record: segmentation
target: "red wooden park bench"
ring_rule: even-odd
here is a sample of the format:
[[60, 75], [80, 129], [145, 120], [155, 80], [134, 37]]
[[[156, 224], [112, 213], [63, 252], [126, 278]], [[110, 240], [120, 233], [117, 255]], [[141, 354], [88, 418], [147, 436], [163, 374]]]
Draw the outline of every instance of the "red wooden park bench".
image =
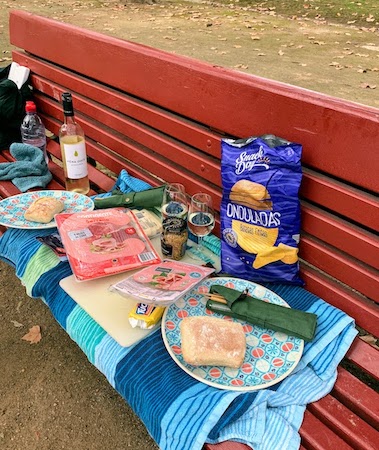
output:
[[[92, 193], [108, 191], [114, 184], [114, 175], [123, 169], [155, 186], [165, 181], [181, 181], [190, 195], [201, 190], [211, 194], [217, 206], [221, 201], [220, 141], [222, 137], [244, 137], [269, 133], [303, 144], [303, 179], [301, 187], [302, 227], [300, 250], [301, 274], [308, 290], [355, 318], [359, 334], [339, 368], [337, 382], [329, 395], [308, 406], [300, 431], [303, 449], [377, 449], [379, 445], [379, 391], [379, 350], [373, 343], [379, 335], [379, 239], [378, 177], [379, 171], [379, 110], [277, 82], [242, 73], [93, 32], [21, 11], [10, 12], [10, 41], [18, 50], [13, 51], [13, 60], [31, 69], [31, 81], [38, 110], [47, 128], [56, 136], [62, 121], [61, 92], [73, 92], [76, 114], [86, 133], [88, 155], [92, 163], [89, 169]], [[52, 159], [48, 166], [54, 177], [49, 189], [63, 189], [64, 181], [59, 144], [53, 138], [47, 145]], [[247, 446], [232, 441], [216, 445], [207, 445], [208, 450], [241, 450]], [[11, 182], [3, 181], [0, 185], [0, 196], [4, 198], [19, 193]], [[0, 153], [0, 163], [13, 159], [7, 150]]]

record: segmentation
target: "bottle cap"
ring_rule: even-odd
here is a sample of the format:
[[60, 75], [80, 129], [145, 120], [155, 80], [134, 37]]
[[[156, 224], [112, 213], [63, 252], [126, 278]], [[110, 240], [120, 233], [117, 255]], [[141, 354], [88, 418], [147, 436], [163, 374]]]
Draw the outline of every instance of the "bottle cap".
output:
[[62, 94], [62, 100], [63, 108], [63, 112], [65, 116], [74, 116], [74, 112], [71, 93], [67, 92], [63, 93]]
[[36, 112], [36, 106], [34, 102], [32, 101], [26, 101], [25, 107], [25, 111], [28, 112]]

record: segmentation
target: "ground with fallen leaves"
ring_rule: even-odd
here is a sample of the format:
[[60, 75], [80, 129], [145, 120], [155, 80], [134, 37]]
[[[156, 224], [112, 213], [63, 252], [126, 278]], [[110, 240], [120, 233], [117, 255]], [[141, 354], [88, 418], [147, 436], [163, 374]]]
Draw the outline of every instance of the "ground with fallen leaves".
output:
[[[308, 14], [310, 7], [320, 1], [296, 2], [298, 7], [295, 14], [283, 17], [268, 1], [256, 2], [254, 7], [231, 2], [228, 6], [199, 2], [170, 2], [163, 0], [149, 4], [113, 1], [34, 0], [2, 0], [0, 7], [0, 66], [8, 65], [11, 59], [7, 25], [9, 8], [18, 8], [108, 34], [261, 76], [285, 82], [379, 108], [379, 19], [372, 10], [364, 15], [348, 17], [338, 23], [330, 23], [320, 16]], [[104, 378], [86, 359], [81, 351], [55, 321], [41, 300], [29, 299], [11, 267], [0, 262], [0, 351], [1, 371], [0, 394], [0, 449], [5, 450], [49, 450], [53, 449], [88, 450], [121, 450], [129, 447], [135, 450], [156, 450], [157, 448], [143, 426], [130, 409]]]
[[[280, 15], [274, 7], [269, 7], [271, 1], [259, 2], [253, 0], [249, 6], [242, 6], [236, 1], [225, 6], [212, 2], [188, 2], [160, 0], [150, 4], [114, 1], [103, 2], [62, 0], [58, 3], [52, 0], [31, 2], [10, 0], [1, 2], [0, 47], [4, 49], [0, 59], [0, 65], [9, 64], [10, 47], [7, 37], [7, 14], [11, 6], [20, 8], [107, 34], [149, 45], [249, 73], [285, 82], [379, 108], [379, 5], [366, 14], [347, 16], [344, 22], [332, 23], [321, 17], [312, 17], [308, 13], [313, 3], [297, 1], [296, 13], [289, 16]], [[334, 0], [348, 6], [355, 3], [359, 6], [363, 3], [344, 0]], [[276, 0], [273, 4], [287, 4]]]
[[80, 349], [52, 317], [50, 311], [41, 300], [27, 297], [24, 288], [14, 274], [14, 269], [0, 261], [0, 359], [1, 363], [0, 376], [0, 449], [5, 450], [56, 450], [60, 449], [79, 450], [124, 450], [128, 448], [135, 450], [157, 450], [158, 448], [150, 437], [141, 423], [122, 399], [94, 366], [90, 364]]

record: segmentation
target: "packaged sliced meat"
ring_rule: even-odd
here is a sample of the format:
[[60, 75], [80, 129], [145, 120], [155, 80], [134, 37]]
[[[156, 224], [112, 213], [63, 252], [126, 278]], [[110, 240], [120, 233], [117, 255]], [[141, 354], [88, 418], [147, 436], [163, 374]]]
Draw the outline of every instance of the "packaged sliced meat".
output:
[[161, 259], [147, 236], [132, 211], [126, 208], [110, 208], [99, 210], [70, 214], [61, 213], [55, 216], [57, 225], [70, 265], [75, 276], [78, 281], [89, 280], [153, 264], [159, 263]]

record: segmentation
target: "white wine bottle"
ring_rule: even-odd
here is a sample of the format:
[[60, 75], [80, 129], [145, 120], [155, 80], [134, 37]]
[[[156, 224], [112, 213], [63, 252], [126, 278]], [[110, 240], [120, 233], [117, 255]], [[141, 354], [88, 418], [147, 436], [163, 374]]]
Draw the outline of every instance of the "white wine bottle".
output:
[[85, 138], [84, 132], [81, 127], [75, 120], [74, 110], [71, 93], [66, 92], [62, 94], [62, 99], [64, 118], [64, 122], [60, 128], [59, 137], [62, 155], [62, 160], [64, 169], [66, 190], [77, 192], [83, 194], [87, 194], [90, 188], [89, 184]]

